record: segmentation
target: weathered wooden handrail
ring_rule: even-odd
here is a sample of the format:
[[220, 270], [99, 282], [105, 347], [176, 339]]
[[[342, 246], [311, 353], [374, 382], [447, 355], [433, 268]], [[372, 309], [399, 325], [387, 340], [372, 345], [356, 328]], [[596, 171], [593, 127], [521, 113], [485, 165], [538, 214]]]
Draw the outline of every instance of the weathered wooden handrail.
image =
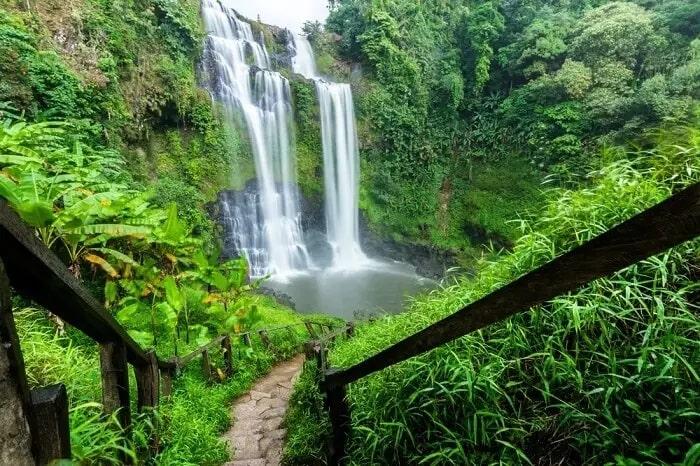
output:
[[[109, 313], [69, 272], [66, 267], [37, 237], [9, 207], [5, 200], [0, 200], [0, 375], [11, 392], [0, 394], [15, 416], [12, 426], [0, 426], [11, 429], [13, 433], [6, 439], [0, 430], [0, 445], [16, 450], [17, 454], [12, 459], [18, 464], [28, 464], [28, 455], [41, 464], [46, 464], [52, 460], [70, 457], [70, 446], [68, 428], [68, 403], [64, 387], [60, 385], [45, 389], [29, 390], [19, 341], [15, 327], [10, 301], [10, 285], [23, 296], [34, 301], [100, 344], [100, 358], [104, 409], [108, 414], [117, 411], [121, 426], [128, 432], [131, 420], [129, 390], [129, 363], [133, 365], [136, 378], [139, 410], [157, 407], [161, 393], [168, 397], [172, 389], [172, 379], [177, 370], [202, 355], [203, 373], [211, 375], [209, 352], [220, 344], [224, 357], [225, 375], [233, 375], [231, 335], [222, 335], [183, 357], [159, 361], [154, 351], [141, 348]], [[302, 325], [322, 324], [307, 321], [268, 329], [253, 330], [234, 335], [248, 337], [254, 333], [270, 332]], [[27, 438], [31, 439], [31, 453], [29, 447]]]
[[366, 376], [431, 350], [466, 335], [577, 289], [597, 279], [605, 277], [654, 255], [700, 236], [700, 183], [696, 183], [661, 203], [639, 214], [593, 239], [519, 278], [507, 285], [380, 352], [349, 368], [337, 369], [327, 368], [322, 375], [322, 389], [325, 393], [333, 431], [329, 459], [331, 464], [342, 463], [345, 458], [345, 446], [350, 427], [350, 410], [345, 397], [346, 385]]
[[309, 321], [302, 322], [280, 326], [263, 328], [261, 329], [223, 335], [218, 336], [206, 344], [201, 346], [182, 357], [174, 357], [163, 361], [159, 361], [159, 366], [163, 371], [186, 366], [204, 352], [210, 350], [223, 342], [226, 338], [242, 337], [247, 335], [258, 334], [262, 331], [269, 333], [281, 330], [290, 329], [296, 327], [311, 325], [324, 325], [317, 322]]
[[171, 359], [170, 361], [179, 367], [187, 366], [186, 365], [204, 352], [209, 350], [221, 344], [221, 342], [228, 336], [220, 336], [215, 338], [211, 341], [205, 345], [180, 358]]

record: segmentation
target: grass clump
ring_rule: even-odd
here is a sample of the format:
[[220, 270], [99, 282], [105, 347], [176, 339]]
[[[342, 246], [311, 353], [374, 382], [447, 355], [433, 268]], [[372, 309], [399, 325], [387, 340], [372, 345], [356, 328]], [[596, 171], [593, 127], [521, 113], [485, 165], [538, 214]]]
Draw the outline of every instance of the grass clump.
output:
[[[696, 240], [644, 261], [577, 291], [352, 384], [348, 391], [354, 421], [349, 451], [352, 464], [695, 464], [699, 439], [697, 428], [700, 402], [700, 308], [698, 304], [700, 243]], [[346, 367], [356, 363], [504, 285], [523, 274], [603, 232], [700, 179], [700, 132], [694, 127], [662, 131], [654, 139], [653, 149], [635, 150], [591, 175], [590, 188], [554, 190], [539, 220], [521, 222], [522, 235], [511, 252], [494, 261], [482, 261], [479, 274], [473, 279], [459, 279], [453, 284], [416, 299], [408, 312], [358, 327], [355, 339], [339, 344], [330, 355], [332, 366]], [[293, 464], [312, 462], [323, 455], [323, 433], [303, 427], [318, 422], [313, 387], [301, 380], [293, 397], [304, 404], [289, 413], [290, 442], [285, 453]]]

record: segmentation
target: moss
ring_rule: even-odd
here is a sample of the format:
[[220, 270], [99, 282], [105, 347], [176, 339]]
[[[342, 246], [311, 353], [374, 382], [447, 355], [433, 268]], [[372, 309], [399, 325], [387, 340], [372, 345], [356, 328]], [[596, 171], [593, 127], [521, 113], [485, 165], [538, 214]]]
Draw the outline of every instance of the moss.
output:
[[320, 116], [315, 87], [312, 81], [305, 80], [297, 76], [291, 83], [294, 107], [296, 130], [297, 164], [298, 182], [303, 195], [310, 197], [320, 197], [323, 192], [323, 150], [321, 137]]

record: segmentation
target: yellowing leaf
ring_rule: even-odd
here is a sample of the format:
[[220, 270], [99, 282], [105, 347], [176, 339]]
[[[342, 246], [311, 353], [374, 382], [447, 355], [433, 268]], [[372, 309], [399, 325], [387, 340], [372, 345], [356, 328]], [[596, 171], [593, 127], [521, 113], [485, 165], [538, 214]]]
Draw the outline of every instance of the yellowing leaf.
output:
[[86, 254], [83, 258], [87, 261], [98, 266], [104, 270], [110, 277], [115, 278], [119, 277], [119, 275], [115, 268], [108, 262], [103, 258], [99, 256], [92, 254]]

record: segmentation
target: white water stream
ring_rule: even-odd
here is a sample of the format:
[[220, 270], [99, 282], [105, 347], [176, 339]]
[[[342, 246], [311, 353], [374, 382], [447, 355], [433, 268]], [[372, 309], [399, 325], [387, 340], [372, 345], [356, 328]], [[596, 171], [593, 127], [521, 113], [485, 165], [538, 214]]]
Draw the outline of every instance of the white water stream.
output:
[[315, 81], [320, 106], [324, 168], [325, 208], [327, 238], [333, 249], [333, 267], [340, 270], [357, 270], [367, 265], [368, 259], [362, 251], [359, 239], [359, 154], [353, 98], [350, 85], [332, 82], [321, 77], [318, 73], [312, 48], [307, 39], [294, 33], [292, 46], [295, 53], [293, 60], [293, 71]]
[[252, 277], [258, 277], [270, 274], [281, 276], [309, 268], [311, 263], [304, 243], [296, 184], [295, 152], [292, 141], [291, 95], [288, 81], [278, 73], [270, 70], [271, 62], [261, 37], [256, 39], [249, 24], [239, 19], [234, 11], [215, 0], [203, 0], [202, 12], [207, 31], [205, 62], [212, 76], [208, 87], [214, 96], [223, 103], [232, 120], [240, 113], [245, 121], [253, 152], [257, 177], [257, 192], [248, 195], [260, 197], [232, 203], [227, 197], [223, 202], [223, 209], [229, 221], [237, 250], [245, 255], [250, 263]]

